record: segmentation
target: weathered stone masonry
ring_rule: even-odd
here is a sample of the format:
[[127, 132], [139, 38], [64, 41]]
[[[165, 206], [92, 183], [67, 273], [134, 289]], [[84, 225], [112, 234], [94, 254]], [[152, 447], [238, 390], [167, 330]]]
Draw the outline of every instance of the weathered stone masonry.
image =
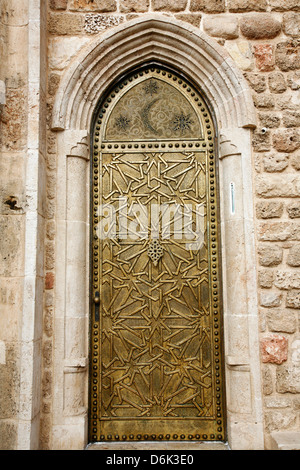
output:
[[[47, 64], [41, 65], [47, 84], [42, 82], [39, 98], [41, 113], [37, 135], [42, 172], [38, 179], [43, 198], [38, 201], [38, 223], [44, 236], [38, 243], [40, 247], [35, 283], [38, 287], [36, 301], [43, 302], [42, 322], [39, 326], [40, 331], [25, 342], [41, 352], [41, 396], [34, 413], [40, 423], [36, 447], [52, 449], [53, 383], [53, 328], [56, 269], [55, 265], [57, 184], [57, 133], [51, 130], [52, 110], [57, 91], [65, 71], [73, 63], [82, 47], [86, 46], [97, 36], [150, 12], [193, 25], [219, 43], [235, 62], [251, 88], [257, 116], [257, 127], [252, 134], [253, 162], [254, 209], [256, 214], [255, 229], [257, 255], [256, 259], [260, 325], [261, 371], [263, 382], [263, 398], [265, 448], [274, 447], [274, 433], [281, 431], [300, 432], [300, 224], [300, 7], [299, 0], [49, 0], [43, 15], [45, 37], [41, 41], [43, 51], [47, 47]], [[30, 60], [25, 60], [30, 50], [30, 18], [27, 1], [18, 2], [2, 0], [0, 31], [0, 62], [6, 65], [0, 67], [0, 236], [1, 240], [0, 251], [0, 448], [22, 448], [21, 430], [18, 424], [24, 405], [19, 396], [22, 379], [21, 347], [24, 310], [22, 306], [26, 273], [24, 256], [26, 219], [34, 201], [35, 190], [28, 191], [28, 148], [35, 149], [37, 144], [32, 145], [32, 125], [27, 121], [34, 120], [34, 79], [30, 80]]]

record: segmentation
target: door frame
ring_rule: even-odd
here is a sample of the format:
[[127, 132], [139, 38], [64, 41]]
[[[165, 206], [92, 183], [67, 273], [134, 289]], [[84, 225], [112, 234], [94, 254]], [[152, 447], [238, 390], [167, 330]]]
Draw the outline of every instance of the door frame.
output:
[[[226, 388], [227, 406], [227, 431], [229, 444], [232, 449], [263, 449], [263, 423], [258, 319], [257, 282], [255, 259], [255, 248], [252, 176], [254, 169], [251, 144], [251, 133], [256, 124], [255, 111], [250, 90], [242, 74], [223, 48], [193, 26], [160, 15], [150, 14], [123, 24], [93, 39], [78, 55], [76, 59], [67, 69], [60, 83], [53, 110], [52, 131], [57, 132], [57, 151], [56, 270], [54, 328], [53, 417], [52, 436], [53, 448], [83, 449], [88, 442], [88, 375], [89, 287], [89, 169], [90, 165], [89, 144], [92, 117], [99, 98], [117, 76], [133, 67], [152, 60], [161, 62], [174, 68], [181, 68], [202, 93], [214, 111], [219, 132], [220, 186], [220, 201], [222, 244]], [[233, 211], [233, 194], [235, 206]]]

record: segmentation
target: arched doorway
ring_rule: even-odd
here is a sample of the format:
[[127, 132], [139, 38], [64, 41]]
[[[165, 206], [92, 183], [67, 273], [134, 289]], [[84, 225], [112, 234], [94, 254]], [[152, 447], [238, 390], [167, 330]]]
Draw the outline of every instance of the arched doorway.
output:
[[197, 89], [182, 74], [160, 65], [152, 63], [131, 72], [116, 83], [100, 102], [95, 116], [91, 154], [92, 167], [91, 244], [91, 296], [93, 300], [91, 324], [90, 375], [90, 441], [187, 440], [226, 440], [225, 390], [223, 372], [222, 290], [220, 249], [217, 139], [214, 121], [207, 105]]
[[224, 326], [227, 428], [228, 442], [232, 449], [263, 449], [263, 424], [258, 327], [257, 275], [256, 271], [252, 181], [253, 161], [251, 146], [251, 131], [256, 125], [255, 111], [250, 89], [236, 65], [221, 46], [198, 29], [179, 21], [157, 14], [133, 19], [96, 37], [83, 48], [62, 77], [53, 108], [52, 130], [57, 132], [57, 142], [56, 275], [54, 321], [53, 418], [52, 434], [54, 448], [82, 449], [89, 441], [88, 425], [89, 419], [88, 393], [89, 387], [89, 330], [90, 310], [89, 306], [90, 220], [89, 207], [91, 154], [89, 150], [93, 116], [100, 96], [108, 97], [107, 90], [116, 78], [144, 63], [154, 62], [166, 64], [172, 69], [183, 70], [198, 90], [202, 90], [215, 114], [218, 132], [219, 181], [222, 269], [223, 311]]

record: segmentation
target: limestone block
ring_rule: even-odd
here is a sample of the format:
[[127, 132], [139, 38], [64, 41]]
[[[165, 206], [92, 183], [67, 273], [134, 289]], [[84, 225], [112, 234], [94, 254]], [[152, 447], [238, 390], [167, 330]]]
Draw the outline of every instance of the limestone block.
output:
[[283, 222], [271, 222], [266, 223], [262, 223], [258, 225], [258, 236], [259, 240], [270, 241], [279, 241], [296, 240], [300, 240], [300, 228], [299, 224], [294, 224]]
[[266, 11], [267, 7], [267, 0], [229, 0], [228, 5], [229, 11], [234, 12], [256, 11]]
[[287, 264], [294, 267], [299, 267], [300, 265], [300, 244], [295, 244], [290, 248], [287, 260]]
[[255, 13], [243, 17], [240, 22], [240, 26], [242, 34], [248, 39], [272, 39], [276, 37], [280, 33], [281, 29], [281, 23], [277, 20], [270, 14], [263, 14]]
[[280, 306], [281, 302], [281, 294], [279, 294], [275, 292], [271, 292], [263, 290], [260, 294], [260, 305], [263, 307], [276, 307]]
[[0, 105], [4, 105], [6, 102], [6, 89], [5, 82], [2, 80], [0, 80]]
[[181, 20], [179, 21], [184, 21], [191, 24], [196, 27], [200, 27], [201, 20], [202, 16], [200, 13], [190, 13], [192, 14], [186, 13], [175, 14], [176, 19]]
[[[291, 429], [295, 424], [296, 420], [296, 416], [294, 412], [289, 410], [284, 409], [282, 410], [275, 410], [269, 411], [265, 413], [265, 428], [267, 432], [278, 431], [285, 429]], [[277, 367], [283, 367], [282, 365]]]
[[293, 90], [299, 90], [300, 88], [300, 71], [295, 71], [297, 72], [290, 72], [287, 77], [287, 83], [289, 87]]
[[256, 187], [257, 195], [264, 197], [300, 197], [300, 179], [298, 175], [290, 174], [285, 175], [258, 175], [256, 178]]
[[277, 288], [289, 290], [290, 288], [300, 289], [300, 277], [298, 271], [285, 271], [277, 270], [275, 274], [274, 284]]
[[0, 274], [4, 276], [19, 276], [23, 274], [24, 258], [24, 217], [21, 215], [16, 215], [12, 216], [0, 216], [0, 237], [1, 241], [0, 248]]
[[259, 201], [256, 206], [256, 212], [257, 218], [265, 219], [272, 218], [278, 218], [282, 216], [284, 206], [282, 202], [274, 201]]
[[286, 130], [276, 130], [273, 136], [273, 144], [277, 151], [280, 152], [285, 152], [290, 153], [294, 151], [300, 147], [300, 130], [292, 129], [290, 129]]
[[277, 368], [276, 375], [277, 382], [276, 385], [277, 391], [280, 393], [300, 393], [300, 366], [281, 366]]
[[266, 93], [261, 93], [261, 94], [253, 96], [253, 99], [255, 107], [261, 109], [270, 109], [274, 108], [275, 104], [275, 100], [273, 95]]
[[69, 3], [69, 10], [72, 11], [84, 11], [107, 12], [115, 12], [117, 9], [117, 1], [115, 0], [93, 0], [92, 2], [89, 0], [71, 0]]
[[139, 13], [142, 12], [146, 12], [149, 10], [149, 6], [150, 4], [149, 0], [121, 0], [120, 3], [120, 12], [125, 13], [130, 13], [135, 12]]
[[289, 217], [293, 219], [295, 218], [299, 218], [300, 216], [300, 202], [296, 202], [298, 201], [292, 203], [287, 206], [287, 210]]
[[300, 13], [292, 12], [288, 12], [283, 15], [283, 30], [286, 35], [291, 36], [296, 38], [299, 37], [300, 33]]
[[271, 395], [273, 392], [273, 380], [272, 375], [268, 366], [264, 366], [262, 370], [263, 388], [264, 395]]
[[56, 13], [52, 12], [49, 16], [48, 23], [48, 30], [50, 34], [61, 35], [69, 35], [73, 36], [84, 32], [84, 16], [80, 14], [64, 12], [62, 13]]
[[277, 334], [269, 334], [262, 338], [260, 343], [261, 347], [262, 363], [268, 363], [281, 364], [287, 360], [288, 352], [288, 340], [284, 336]]
[[244, 74], [245, 77], [248, 81], [250, 85], [257, 93], [261, 93], [265, 91], [267, 87], [266, 80], [265, 76], [262, 75], [257, 73], [250, 73], [248, 72]]
[[275, 266], [281, 264], [283, 257], [283, 251], [281, 247], [272, 245], [267, 245], [261, 244], [258, 249], [259, 259], [259, 261], [261, 266]]
[[291, 159], [291, 163], [294, 169], [298, 171], [300, 170], [300, 152], [296, 152], [292, 155]]
[[245, 71], [249, 71], [253, 69], [253, 58], [249, 42], [242, 40], [235, 41], [229, 41], [225, 43], [225, 47], [233, 59], [241, 70]]
[[271, 0], [269, 1], [271, 9], [277, 11], [287, 11], [291, 10], [300, 11], [300, 9], [299, 0]]
[[276, 56], [276, 64], [282, 71], [286, 71], [295, 70], [300, 68], [300, 39], [293, 39], [287, 41], [278, 43], [276, 47], [275, 58]]
[[258, 44], [254, 46], [254, 54], [256, 61], [256, 65], [259, 70], [263, 72], [268, 72], [274, 70], [275, 66], [275, 60], [273, 48], [272, 44]]
[[204, 18], [203, 25], [204, 31], [211, 36], [218, 37], [226, 39], [236, 39], [239, 35], [239, 29], [238, 18], [231, 16], [221, 15], [214, 17], [209, 17]]
[[281, 120], [280, 115], [274, 113], [266, 112], [260, 112], [258, 115], [260, 123], [262, 128], [276, 128], [280, 126]]
[[271, 150], [271, 135], [269, 130], [264, 130], [263, 132], [260, 128], [259, 130], [255, 130], [253, 134], [252, 142], [254, 150], [258, 152], [263, 152]]
[[300, 290], [295, 289], [291, 289], [287, 294], [286, 301], [286, 305], [287, 307], [299, 309], [300, 307]]
[[285, 154], [278, 154], [270, 153], [272, 154], [268, 154], [263, 157], [263, 163], [264, 171], [271, 173], [276, 172], [280, 172], [287, 168], [289, 161], [289, 156]]
[[283, 113], [283, 123], [287, 128], [294, 127], [300, 127], [300, 112], [298, 111], [287, 111]]
[[265, 270], [260, 270], [258, 274], [258, 278], [259, 286], [263, 288], [271, 288], [273, 284], [274, 274], [272, 270], [267, 269]]
[[271, 450], [279, 450], [283, 451], [292, 450], [300, 450], [300, 432], [290, 431], [289, 433], [288, 431], [282, 432], [278, 431], [280, 432], [275, 432], [271, 434]]
[[287, 87], [287, 86], [284, 75], [282, 73], [278, 72], [274, 72], [269, 75], [268, 80], [269, 84], [269, 88], [272, 93], [282, 93], [286, 91]]
[[68, 0], [50, 0], [50, 8], [54, 10], [66, 10], [68, 5]]
[[116, 26], [122, 23], [124, 19], [122, 16], [116, 16], [112, 15], [108, 16], [98, 13], [90, 13], [85, 15], [85, 23], [84, 28], [86, 32], [92, 34], [96, 34], [114, 26]]
[[[88, 38], [78, 37], [55, 37], [53, 38], [49, 38], [49, 65], [51, 69], [60, 71], [65, 69], [73, 58], [75, 57], [81, 47], [83, 47], [89, 40]], [[60, 80], [58, 75], [55, 76], [59, 78], [53, 78], [52, 74], [52, 84], [54, 79], [56, 81]]]
[[178, 0], [175, 2], [172, 0], [152, 0], [152, 7], [153, 11], [168, 11], [177, 12], [184, 11], [187, 5], [187, 0]]
[[194, 12], [195, 11], [203, 11], [209, 13], [213, 13], [224, 12], [225, 10], [225, 0], [191, 0], [190, 9], [190, 11]]
[[287, 309], [273, 309], [267, 313], [268, 323], [269, 328], [273, 332], [287, 333], [291, 334], [295, 332], [297, 328], [297, 323], [296, 314], [292, 313]]

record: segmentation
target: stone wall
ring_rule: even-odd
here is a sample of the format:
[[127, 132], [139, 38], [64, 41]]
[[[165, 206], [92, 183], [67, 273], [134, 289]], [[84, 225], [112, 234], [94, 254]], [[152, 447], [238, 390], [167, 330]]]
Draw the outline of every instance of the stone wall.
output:
[[[243, 73], [251, 88], [256, 109], [258, 126], [253, 133], [253, 182], [255, 190], [257, 257], [259, 297], [261, 352], [266, 440], [266, 447], [270, 446], [270, 435], [273, 431], [300, 430], [300, 278], [299, 274], [300, 258], [300, 109], [300, 5], [298, 0], [48, 0], [48, 29], [47, 108], [41, 122], [46, 124], [41, 132], [47, 142], [47, 150], [43, 158], [42, 189], [45, 197], [40, 211], [44, 218], [44, 311], [42, 325], [42, 393], [40, 439], [40, 448], [51, 448], [51, 428], [53, 385], [53, 320], [55, 276], [56, 210], [56, 133], [49, 130], [55, 94], [64, 71], [74, 61], [79, 50], [96, 36], [122, 23], [150, 12], [162, 14], [191, 24], [216, 40], [231, 56]], [[18, 2], [18, 9], [11, 8], [16, 1], [0, 0], [1, 9], [0, 28], [0, 62], [0, 81], [5, 87], [5, 99], [0, 100], [0, 278], [0, 448], [13, 448], [17, 446], [17, 417], [19, 412], [20, 356], [19, 342], [23, 310], [24, 252], [25, 215], [28, 204], [25, 177], [26, 154], [28, 147], [28, 61], [23, 59], [27, 53], [28, 34], [27, 1]], [[2, 86], [0, 96], [4, 95]]]
[[[158, 12], [192, 24], [220, 43], [229, 53], [243, 72], [253, 92], [253, 97], [257, 112], [258, 127], [253, 134], [253, 176], [255, 191], [258, 281], [259, 288], [261, 331], [261, 359], [264, 384], [264, 401], [266, 440], [268, 446], [268, 436], [272, 431], [300, 429], [300, 345], [299, 322], [300, 294], [300, 228], [299, 224], [300, 210], [300, 110], [300, 6], [298, 0], [179, 0], [175, 1], [163, 0], [51, 0], [48, 20], [49, 42], [49, 104], [50, 108], [61, 75], [81, 46], [85, 45], [95, 35], [126, 21], [149, 12]], [[47, 288], [51, 288], [54, 271], [49, 271]], [[49, 144], [49, 157], [54, 166], [54, 154]], [[51, 247], [53, 232], [51, 223], [50, 237], [47, 246]], [[50, 270], [51, 250], [47, 264]], [[49, 181], [55, 184], [55, 179], [50, 177]]]

